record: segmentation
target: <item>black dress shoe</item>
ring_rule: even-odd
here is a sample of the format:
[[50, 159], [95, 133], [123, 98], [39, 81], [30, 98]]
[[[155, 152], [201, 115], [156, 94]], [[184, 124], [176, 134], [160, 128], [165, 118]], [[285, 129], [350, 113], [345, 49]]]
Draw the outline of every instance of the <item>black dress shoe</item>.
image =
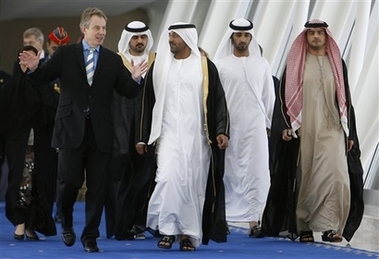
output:
[[25, 232], [26, 240], [31, 241], [38, 241], [39, 239], [38, 235], [34, 232], [36, 231], [31, 231], [29, 234], [30, 234], [32, 235], [28, 235], [28, 232], [28, 231]]
[[24, 234], [19, 234], [21, 235], [14, 233], [14, 239], [22, 241], [20, 240], [24, 240]]
[[76, 240], [76, 235], [73, 229], [74, 228], [63, 228], [62, 231], [61, 236], [62, 240], [66, 246], [73, 246]]
[[94, 252], [98, 252], [100, 251], [95, 241], [84, 241], [83, 245], [85, 252], [93, 253]]
[[61, 217], [59, 213], [57, 213], [54, 218], [54, 219], [56, 223], [61, 223]]

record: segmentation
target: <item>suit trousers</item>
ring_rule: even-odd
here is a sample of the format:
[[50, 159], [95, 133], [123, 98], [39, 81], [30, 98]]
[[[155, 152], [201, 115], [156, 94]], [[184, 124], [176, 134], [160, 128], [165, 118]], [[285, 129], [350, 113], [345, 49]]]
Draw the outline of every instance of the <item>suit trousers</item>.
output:
[[78, 193], [85, 179], [87, 187], [85, 198], [85, 226], [82, 232], [81, 239], [83, 243], [86, 240], [94, 240], [100, 236], [99, 227], [100, 223], [107, 190], [109, 164], [111, 159], [111, 154], [105, 153], [98, 150], [95, 137], [93, 131], [92, 124], [90, 119], [86, 119], [86, 125], [84, 138], [82, 144], [77, 148], [68, 149], [64, 148], [59, 150], [58, 161], [58, 181], [57, 185], [58, 195], [58, 204], [62, 219], [61, 223], [63, 228], [73, 227], [73, 209]]

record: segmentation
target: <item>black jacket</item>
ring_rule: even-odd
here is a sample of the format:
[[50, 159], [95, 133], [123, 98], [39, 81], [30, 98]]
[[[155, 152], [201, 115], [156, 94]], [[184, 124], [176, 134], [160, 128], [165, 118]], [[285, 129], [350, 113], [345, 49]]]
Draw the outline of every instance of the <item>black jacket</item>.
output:
[[114, 125], [112, 117], [111, 107], [113, 92], [115, 90], [121, 95], [131, 98], [135, 97], [141, 89], [140, 85], [131, 78], [130, 74], [123, 64], [119, 55], [101, 46], [100, 45], [99, 56], [95, 72], [92, 87], [88, 84], [85, 71], [84, 54], [82, 43], [59, 47], [48, 62], [29, 75], [30, 79], [36, 84], [47, 83], [57, 78], [60, 80], [60, 97], [55, 122], [54, 134], [52, 144], [54, 148], [75, 148], [79, 147], [83, 140], [86, 120], [86, 112], [89, 107], [91, 120], [97, 144], [100, 151], [108, 153], [112, 153], [113, 149], [114, 133]]

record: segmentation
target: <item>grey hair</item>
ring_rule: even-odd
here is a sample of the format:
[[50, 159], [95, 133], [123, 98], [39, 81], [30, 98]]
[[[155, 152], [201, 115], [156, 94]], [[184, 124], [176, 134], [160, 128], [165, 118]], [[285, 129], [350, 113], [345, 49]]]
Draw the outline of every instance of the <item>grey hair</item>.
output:
[[34, 35], [36, 39], [37, 40], [43, 42], [44, 42], [44, 36], [41, 30], [37, 28], [33, 27], [34, 28], [30, 28], [24, 31], [23, 36], [23, 38], [27, 38]]
[[90, 21], [91, 17], [95, 15], [104, 18], [106, 22], [107, 21], [107, 17], [103, 11], [96, 7], [87, 7], [83, 12], [81, 16], [81, 18], [79, 26], [81, 28], [83, 25], [85, 28], [89, 28]]

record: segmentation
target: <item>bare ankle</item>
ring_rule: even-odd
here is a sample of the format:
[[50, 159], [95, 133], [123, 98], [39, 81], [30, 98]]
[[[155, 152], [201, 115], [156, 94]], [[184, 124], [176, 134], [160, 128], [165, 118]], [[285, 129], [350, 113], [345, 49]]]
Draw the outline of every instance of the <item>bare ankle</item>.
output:
[[15, 234], [20, 234], [18, 235], [23, 234], [24, 234], [25, 230], [25, 223], [24, 223], [17, 225], [15, 230]]

